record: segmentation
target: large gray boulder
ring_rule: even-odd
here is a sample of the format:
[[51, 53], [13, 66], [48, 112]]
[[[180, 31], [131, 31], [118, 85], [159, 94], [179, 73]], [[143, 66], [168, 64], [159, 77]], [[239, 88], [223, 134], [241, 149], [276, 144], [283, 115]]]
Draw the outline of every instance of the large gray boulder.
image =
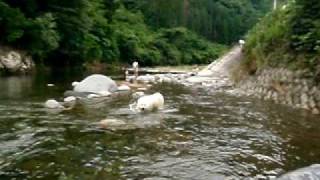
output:
[[277, 179], [280, 180], [320, 180], [320, 164], [316, 164], [314, 165], [300, 169], [299, 169], [295, 171], [290, 172], [284, 175]]
[[22, 65], [22, 59], [20, 54], [14, 51], [10, 51], [9, 53], [4, 56], [1, 56], [0, 58], [2, 63], [6, 68], [11, 70], [14, 71], [18, 70]]
[[14, 50], [7, 48], [1, 48], [0, 51], [0, 69], [9, 71], [7, 72], [16, 73], [21, 73], [28, 72], [34, 69], [34, 63], [31, 58], [31, 57], [26, 55], [26, 54], [19, 51]]
[[92, 93], [99, 94], [102, 92], [106, 92], [107, 91], [111, 93], [115, 92], [118, 88], [116, 82], [114, 81], [110, 78], [106, 76], [98, 74], [94, 74], [94, 75], [89, 76], [80, 82], [75, 85], [73, 90], [76, 92], [88, 92]]

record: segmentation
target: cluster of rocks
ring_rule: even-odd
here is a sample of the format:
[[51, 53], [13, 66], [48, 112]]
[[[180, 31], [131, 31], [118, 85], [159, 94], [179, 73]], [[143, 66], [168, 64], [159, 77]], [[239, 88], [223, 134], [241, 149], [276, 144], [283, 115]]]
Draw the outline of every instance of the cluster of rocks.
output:
[[14, 50], [7, 48], [0, 48], [0, 72], [4, 72], [15, 73], [19, 74], [20, 73], [27, 73], [32, 71], [35, 67], [35, 65], [31, 57], [22, 52]]
[[277, 103], [284, 104], [300, 108], [306, 109], [311, 111], [315, 114], [320, 114], [320, 87], [310, 78], [306, 76], [306, 72], [302, 71], [292, 71], [282, 68], [272, 68], [262, 70], [256, 73], [256, 75], [252, 76], [237, 83], [237, 87], [239, 87], [241, 91], [238, 92], [255, 97], [266, 100], [271, 100]]
[[131, 89], [129, 86], [125, 85], [118, 86], [115, 81], [108, 77], [103, 75], [96, 74], [89, 76], [80, 82], [72, 82], [73, 90], [69, 90], [64, 93], [64, 97], [63, 102], [59, 102], [54, 99], [50, 99], [45, 102], [45, 107], [50, 109], [63, 110], [69, 110], [73, 108], [76, 104], [78, 100], [84, 102], [88, 101], [88, 100], [97, 98], [100, 99], [104, 97], [114, 97], [120, 95], [127, 94]]
[[[150, 74], [139, 76], [135, 79], [138, 83], [153, 84], [167, 83], [174, 84], [180, 84], [189, 87], [205, 87], [215, 89], [230, 87], [232, 86], [232, 83], [227, 76], [221, 74], [217, 74], [213, 75], [211, 70], [207, 70], [206, 71], [210, 71], [210, 74], [209, 72], [205, 74], [203, 72], [205, 71], [175, 74], [170, 73], [164, 74], [156, 74], [150, 75]], [[134, 77], [127, 77], [127, 81], [132, 82], [134, 81]], [[212, 72], [215, 73], [217, 72]]]
[[[143, 85], [139, 84], [131, 84], [127, 85], [122, 83], [122, 85], [118, 86], [115, 81], [108, 77], [103, 75], [98, 74], [94, 74], [89, 76], [83, 80], [79, 82], [72, 82], [73, 90], [69, 90], [64, 93], [64, 97], [62, 103], [54, 99], [50, 99], [45, 102], [44, 107], [50, 112], [59, 113], [66, 110], [71, 110], [78, 104], [89, 106], [93, 105], [94, 107], [101, 102], [105, 102], [111, 99], [126, 95], [131, 95], [132, 100], [137, 102], [129, 105], [130, 109], [134, 112], [140, 112], [152, 111], [156, 109], [160, 109], [163, 107], [164, 99], [160, 93], [156, 93], [152, 95], [147, 95], [142, 91], [147, 89], [142, 89]], [[151, 125], [159, 125], [161, 122], [161, 118], [157, 117], [156, 119], [151, 121], [148, 118], [145, 123], [144, 120], [137, 122], [131, 122], [121, 119], [107, 118], [93, 124], [100, 128], [110, 130], [123, 130], [134, 129]], [[132, 108], [135, 104], [137, 109]], [[148, 103], [152, 103], [150, 107]], [[160, 96], [160, 101], [157, 100]], [[53, 86], [53, 84], [49, 84]]]
[[172, 83], [179, 84], [183, 83], [184, 80], [193, 75], [192, 74], [192, 73], [185, 74], [187, 73], [179, 74], [174, 74], [168, 73], [166, 74], [156, 74], [150, 75], [150, 74], [138, 76], [136, 79], [137, 82], [140, 83], [156, 84], [161, 83]]
[[212, 76], [205, 76], [196, 74], [195, 76], [187, 78], [183, 85], [185, 85], [189, 87], [196, 87], [200, 86], [206, 88], [208, 88], [215, 91], [228, 89], [228, 88], [232, 87], [232, 83], [227, 76], [218, 76], [220, 75]]
[[[214, 61], [209, 65], [200, 71], [196, 70], [193, 72], [182, 72], [174, 71], [177, 73], [170, 73], [170, 72], [163, 74], [154, 74], [150, 75], [150, 74], [145, 75], [136, 77], [137, 76], [126, 76], [126, 80], [130, 82], [134, 82], [135, 81], [143, 83], [149, 83], [153, 84], [160, 83], [171, 83], [180, 84], [184, 85], [189, 86], [201, 85], [207, 87], [213, 87], [220, 88], [229, 87], [233, 84], [229, 79], [230, 73], [233, 68], [239, 64], [242, 57], [242, 46], [235, 46], [230, 52], [225, 54], [224, 56], [219, 59]], [[240, 41], [244, 44], [243, 40]], [[133, 69], [129, 71], [134, 71]]]

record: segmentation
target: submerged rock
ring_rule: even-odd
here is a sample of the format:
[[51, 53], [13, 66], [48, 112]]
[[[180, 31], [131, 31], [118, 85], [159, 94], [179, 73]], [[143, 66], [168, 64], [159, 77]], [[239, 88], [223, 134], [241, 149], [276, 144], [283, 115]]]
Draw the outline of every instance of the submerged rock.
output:
[[46, 101], [44, 105], [46, 108], [53, 109], [64, 109], [64, 106], [57, 101], [53, 99], [50, 99]]
[[101, 96], [97, 94], [90, 94], [86, 97], [90, 99], [93, 98], [97, 98]]
[[148, 74], [146, 75], [145, 75], [137, 77], [137, 79], [135, 79], [139, 82], [146, 83], [154, 83], [156, 80], [157, 79], [153, 76]]
[[113, 92], [117, 91], [117, 84], [110, 78], [106, 76], [98, 74], [94, 74], [94, 75], [89, 76], [80, 82], [79, 83], [75, 83], [74, 90], [76, 92], [88, 92], [98, 94], [101, 92], [106, 91], [113, 93]]
[[73, 96], [69, 96], [69, 97], [64, 98], [63, 106], [70, 107], [71, 108], [75, 106], [76, 104], [76, 102], [77, 98]]
[[118, 91], [129, 91], [132, 89], [128, 86], [126, 85], [122, 85], [118, 87]]
[[103, 119], [105, 120], [101, 120], [99, 123], [100, 127], [105, 128], [113, 127], [122, 126], [126, 124], [124, 121], [117, 119]]
[[76, 101], [76, 97], [72, 96], [69, 96], [69, 97], [64, 98], [64, 102], [69, 102]]
[[102, 120], [97, 123], [98, 127], [103, 128], [101, 129], [112, 130], [126, 130], [135, 129], [138, 127], [133, 124], [130, 124], [122, 120], [118, 119], [106, 119]]

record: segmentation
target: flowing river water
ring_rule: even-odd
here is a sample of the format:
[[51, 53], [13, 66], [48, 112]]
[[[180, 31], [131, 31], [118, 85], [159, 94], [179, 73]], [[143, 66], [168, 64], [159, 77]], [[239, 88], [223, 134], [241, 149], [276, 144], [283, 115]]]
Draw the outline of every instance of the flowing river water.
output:
[[[69, 89], [72, 81], [81, 79], [81, 76], [61, 74], [57, 75], [30, 77], [0, 77], [0, 179], [138, 179], [158, 180], [173, 179], [191, 179], [198, 180], [229, 179], [270, 179], [291, 170], [320, 162], [320, 118], [302, 110], [298, 110], [264, 101], [242, 97], [238, 97], [225, 92], [202, 88], [166, 84], [156, 85], [149, 92], [161, 92], [165, 97], [165, 109], [161, 112], [157, 112], [149, 114], [134, 114], [128, 108], [131, 98], [126, 96], [96, 104], [77, 106], [74, 110], [60, 113], [49, 112], [43, 107], [43, 103], [50, 98], [61, 98], [64, 91]], [[115, 118], [136, 124], [135, 128], [112, 130], [104, 130], [97, 127], [95, 123], [104, 118]], [[54, 83], [55, 87], [47, 87], [47, 83]]]

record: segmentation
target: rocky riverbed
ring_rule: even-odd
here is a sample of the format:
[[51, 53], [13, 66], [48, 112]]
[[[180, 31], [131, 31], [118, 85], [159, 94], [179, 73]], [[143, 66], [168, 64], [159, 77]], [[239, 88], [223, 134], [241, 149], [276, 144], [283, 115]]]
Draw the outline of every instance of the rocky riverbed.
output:
[[[172, 83], [181, 84], [190, 87], [195, 87], [199, 86], [217, 90], [222, 89], [226, 90], [226, 88], [232, 87], [233, 83], [230, 78], [231, 74], [231, 70], [240, 64], [242, 53], [240, 47], [236, 46], [228, 53], [224, 56], [201, 69], [194, 69], [193, 71], [177, 73], [173, 74], [174, 73], [149, 74], [140, 76], [137, 79], [138, 82], [143, 83], [161, 83], [163, 82], [168, 83]], [[134, 79], [133, 75], [126, 80], [131, 81]]]

